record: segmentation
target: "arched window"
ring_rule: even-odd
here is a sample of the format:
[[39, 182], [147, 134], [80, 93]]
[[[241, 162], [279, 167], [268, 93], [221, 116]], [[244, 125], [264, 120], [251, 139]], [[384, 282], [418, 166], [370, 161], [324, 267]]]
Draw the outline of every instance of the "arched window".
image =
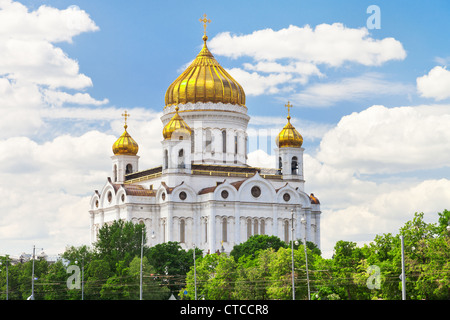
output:
[[131, 164], [127, 164], [126, 169], [126, 174], [129, 174], [133, 172], [132, 165]]
[[284, 240], [287, 244], [289, 241], [289, 222], [290, 221], [286, 220], [284, 222], [284, 238], [285, 238]]
[[115, 164], [113, 168], [114, 183], [115, 181], [116, 183], [118, 179], [117, 174], [117, 165]]
[[211, 152], [212, 137], [211, 130], [207, 129], [205, 132], [205, 151], [207, 152]]
[[182, 149], [180, 149], [178, 153], [178, 168], [183, 168], [185, 167], [184, 158], [184, 150]]
[[180, 243], [185, 243], [185, 221], [183, 218], [180, 222]]
[[222, 152], [225, 153], [226, 153], [226, 142], [227, 144], [226, 130], [223, 130], [222, 133], [222, 147], [223, 145]]
[[238, 135], [237, 132], [234, 138], [236, 139], [234, 139], [235, 141], [234, 140], [235, 148], [234, 153], [237, 154], [238, 152]]
[[256, 235], [260, 234], [259, 233], [259, 229], [258, 231], [259, 225], [258, 221], [256, 218], [254, 221], [254, 230], [253, 234]]
[[263, 218], [260, 222], [260, 234], [263, 235], [265, 234], [265, 221]]
[[282, 159], [280, 156], [278, 159], [278, 174], [281, 174], [282, 172]]
[[223, 218], [222, 223], [222, 240], [223, 242], [227, 242], [228, 241], [227, 238], [227, 218]]
[[298, 161], [297, 157], [293, 156], [295, 157], [292, 157], [291, 166], [291, 170], [293, 175], [298, 175], [299, 168], [298, 165]]
[[251, 237], [252, 235], [252, 221], [249, 217], [249, 219], [247, 219], [247, 239]]
[[165, 150], [164, 153], [164, 169], [167, 169], [168, 167], [168, 150]]

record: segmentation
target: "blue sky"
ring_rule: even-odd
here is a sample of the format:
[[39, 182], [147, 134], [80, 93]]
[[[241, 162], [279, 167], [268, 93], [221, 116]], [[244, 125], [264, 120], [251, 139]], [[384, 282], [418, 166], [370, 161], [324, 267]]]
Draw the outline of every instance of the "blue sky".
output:
[[[212, 21], [207, 28], [209, 47], [217, 59], [245, 89], [250, 122], [250, 164], [270, 166], [273, 159], [263, 137], [257, 145], [255, 132], [264, 137], [268, 132], [273, 137], [285, 124], [287, 99], [293, 103], [293, 123], [304, 137], [306, 192], [314, 192], [322, 202], [322, 248], [329, 257], [336, 240], [346, 240], [367, 243], [378, 233], [394, 232], [417, 211], [424, 211], [429, 221], [436, 221], [436, 212], [448, 209], [449, 193], [450, 134], [447, 129], [450, 123], [450, 72], [446, 69], [450, 61], [449, 21], [450, 3], [446, 1], [217, 1], [20, 1], [2, 0], [0, 6], [0, 106], [5, 115], [0, 121], [4, 134], [0, 141], [2, 167], [0, 189], [5, 195], [0, 205], [5, 213], [0, 222], [0, 253], [20, 254], [38, 243], [51, 254], [61, 253], [65, 245], [80, 245], [89, 241], [88, 201], [94, 189], [100, 189], [109, 175], [111, 146], [122, 130], [121, 114], [126, 108], [131, 114], [129, 132], [140, 144], [141, 170], [158, 164], [161, 123], [159, 117], [164, 106], [164, 95], [167, 88], [201, 49], [203, 28], [199, 20], [205, 12]], [[367, 29], [368, 7], [374, 4], [380, 8], [381, 18], [380, 29]]]

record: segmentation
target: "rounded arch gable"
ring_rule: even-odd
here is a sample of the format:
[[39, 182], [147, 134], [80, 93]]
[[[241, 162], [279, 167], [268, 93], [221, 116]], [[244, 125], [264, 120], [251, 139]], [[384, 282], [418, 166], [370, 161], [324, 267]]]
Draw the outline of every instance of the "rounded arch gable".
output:
[[173, 189], [171, 194], [172, 196], [173, 201], [180, 202], [195, 202], [197, 197], [197, 195], [195, 191], [189, 186], [183, 183], [183, 184], [178, 186]]
[[244, 201], [257, 202], [274, 202], [276, 199], [276, 193], [274, 188], [269, 182], [262, 178], [257, 173], [252, 177], [243, 182], [238, 191], [238, 200]]
[[107, 183], [102, 190], [100, 198], [100, 206], [103, 208], [111, 206], [115, 204], [116, 202], [116, 193], [114, 188], [112, 184]]
[[237, 199], [238, 197], [238, 190], [234, 187], [227, 181], [226, 181], [217, 186], [217, 187], [214, 191], [214, 198], [215, 200], [228, 201], [233, 201]]
[[304, 207], [304, 204], [297, 190], [287, 183], [286, 185], [281, 188], [277, 191], [277, 202], [283, 204], [300, 204]]

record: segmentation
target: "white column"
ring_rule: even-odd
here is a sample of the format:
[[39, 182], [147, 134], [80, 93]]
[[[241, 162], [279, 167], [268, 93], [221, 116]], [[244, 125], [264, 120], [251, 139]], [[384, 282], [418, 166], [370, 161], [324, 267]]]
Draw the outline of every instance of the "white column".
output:
[[213, 203], [210, 203], [210, 209], [208, 221], [208, 244], [210, 252], [210, 253], [214, 253], [216, 249], [217, 251], [216, 244], [216, 222], [215, 211], [215, 207]]

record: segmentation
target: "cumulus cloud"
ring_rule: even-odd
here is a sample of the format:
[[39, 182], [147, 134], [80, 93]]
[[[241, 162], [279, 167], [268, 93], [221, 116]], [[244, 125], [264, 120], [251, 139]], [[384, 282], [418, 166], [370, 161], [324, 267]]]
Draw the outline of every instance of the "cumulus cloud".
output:
[[[76, 92], [93, 86], [90, 78], [80, 72], [78, 62], [70, 57], [60, 48], [54, 45], [59, 42], [72, 42], [74, 37], [82, 33], [95, 31], [99, 29], [86, 12], [75, 6], [62, 10], [43, 5], [31, 12], [27, 7], [20, 3], [7, 0], [1, 0], [0, 6], [0, 108], [5, 116], [0, 119], [0, 126], [5, 129], [6, 137], [17, 135], [28, 135], [36, 133], [44, 123], [39, 112], [50, 104], [54, 106], [63, 106], [67, 103], [76, 104], [101, 105], [107, 103], [108, 99], [98, 100], [94, 99], [86, 92]], [[62, 90], [69, 89], [75, 92], [70, 94]]]
[[[27, 137], [11, 137], [0, 141], [0, 180], [4, 182], [0, 186], [0, 192], [4, 196], [1, 205], [3, 212], [0, 222], [0, 253], [20, 254], [23, 250], [28, 253], [33, 244], [39, 245], [48, 253], [55, 254], [63, 252], [66, 245], [89, 244], [89, 200], [95, 189], [102, 189], [107, 177], [112, 175], [111, 168], [112, 144], [123, 132], [123, 120], [110, 120], [112, 134], [91, 130], [80, 135], [66, 134], [58, 136], [53, 139], [39, 143]], [[128, 122], [128, 131], [141, 147], [138, 154], [140, 157], [140, 168], [144, 169], [153, 167], [160, 164], [162, 159], [160, 144], [162, 136], [162, 125], [159, 118], [160, 114], [146, 112], [147, 118], [138, 116], [145, 111], [137, 108], [128, 110], [134, 118]], [[112, 110], [120, 118], [121, 110]], [[83, 116], [76, 112], [70, 117]]]
[[450, 133], [447, 128], [450, 121], [450, 114], [446, 110], [449, 106], [426, 106], [387, 108], [383, 106], [376, 105], [358, 113], [353, 113], [342, 118], [335, 128], [326, 133], [320, 144], [320, 149], [317, 155], [318, 159], [339, 168], [355, 168], [361, 173], [367, 174], [401, 172], [423, 169], [438, 168], [446, 166], [450, 163]]
[[437, 66], [430, 70], [428, 74], [423, 76], [416, 79], [417, 89], [421, 96], [428, 98], [432, 98], [438, 101], [446, 99], [450, 97], [450, 72], [445, 67]]
[[358, 64], [366, 66], [379, 66], [390, 60], [402, 60], [406, 57], [406, 53], [399, 41], [392, 38], [385, 38], [380, 40], [372, 38], [366, 28], [355, 29], [346, 27], [341, 23], [333, 24], [321, 24], [313, 28], [308, 25], [301, 27], [291, 25], [287, 28], [276, 31], [269, 28], [255, 31], [251, 34], [241, 35], [233, 35], [229, 32], [220, 33], [210, 41], [209, 47], [216, 54], [232, 58], [249, 57], [253, 59], [251, 63], [245, 62], [242, 68], [235, 68], [233, 75], [244, 83], [249, 95], [273, 94], [278, 92], [292, 91], [297, 84], [305, 85], [312, 76], [325, 77], [319, 66], [340, 67], [348, 63]]
[[392, 38], [378, 40], [371, 38], [366, 28], [355, 29], [346, 27], [341, 23], [317, 25], [314, 29], [308, 25], [301, 27], [291, 25], [287, 28], [276, 31], [269, 29], [259, 30], [247, 35], [232, 35], [228, 32], [221, 33], [210, 41], [210, 46], [215, 53], [234, 58], [249, 56], [258, 61], [273, 61], [281, 59], [292, 59], [337, 67], [346, 62], [353, 62], [365, 65], [379, 65], [390, 60], [402, 60], [407, 56], [400, 42]]

